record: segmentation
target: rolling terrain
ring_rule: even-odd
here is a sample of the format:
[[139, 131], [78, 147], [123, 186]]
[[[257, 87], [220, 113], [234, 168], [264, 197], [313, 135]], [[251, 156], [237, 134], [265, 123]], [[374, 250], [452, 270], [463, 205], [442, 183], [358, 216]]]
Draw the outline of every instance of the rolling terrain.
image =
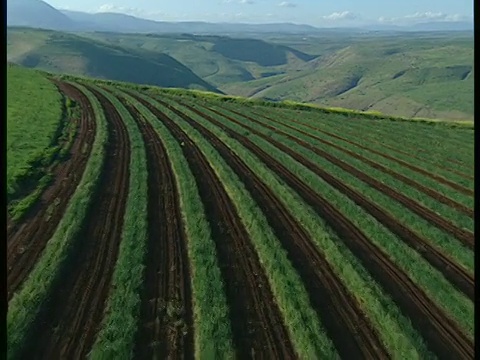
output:
[[[39, 116], [34, 123], [50, 122], [49, 134], [58, 126], [75, 129], [57, 162], [47, 162], [53, 180], [40, 189], [41, 199], [32, 203], [23, 217], [10, 219], [11, 229], [7, 234], [8, 359], [97, 358], [286, 358], [290, 359], [341, 358], [474, 359], [474, 138], [473, 122], [414, 120], [389, 116], [323, 108], [305, 104], [242, 99], [194, 90], [172, 89], [46, 73], [10, 65], [8, 87], [20, 87], [27, 77], [32, 80], [28, 92], [13, 92], [7, 105], [18, 112], [8, 112], [8, 135], [39, 131], [25, 128], [17, 105], [44, 96], [57, 100], [58, 113], [47, 113], [38, 102]], [[7, 175], [25, 166], [38, 167], [32, 153], [21, 162], [9, 164]], [[62, 131], [57, 131], [51, 140], [36, 144], [40, 151], [62, 143]], [[7, 148], [8, 159], [25, 152], [25, 145]]]
[[189, 69], [173, 58], [163, 53], [142, 50], [136, 51], [94, 40], [68, 33], [45, 30], [34, 30], [26, 28], [9, 28], [7, 32], [7, 60], [31, 68], [36, 68], [53, 72], [96, 77], [106, 79], [169, 87], [192, 88], [218, 92], [216, 88], [200, 78]]
[[327, 36], [313, 35], [264, 35], [262, 39], [231, 38], [225, 36], [176, 34], [125, 34], [101, 32], [72, 34], [16, 28], [7, 28], [7, 60], [27, 66], [52, 71], [168, 87], [194, 88], [240, 96], [278, 101], [285, 100], [318, 104], [323, 106], [375, 111], [397, 116], [467, 120], [473, 119], [473, 37], [469, 32], [445, 33], [381, 33], [377, 34], [333, 33]]

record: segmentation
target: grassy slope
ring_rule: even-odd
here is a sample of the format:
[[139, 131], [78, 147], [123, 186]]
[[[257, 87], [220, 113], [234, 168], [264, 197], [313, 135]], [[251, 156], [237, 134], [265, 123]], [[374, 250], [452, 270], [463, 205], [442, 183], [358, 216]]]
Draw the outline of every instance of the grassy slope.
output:
[[293, 45], [303, 50], [318, 51], [323, 55], [307, 63], [302, 71], [289, 73], [270, 79], [255, 80], [248, 82], [228, 84], [220, 88], [226, 92], [239, 95], [312, 102], [323, 105], [368, 110], [376, 110], [395, 115], [426, 117], [442, 117], [456, 119], [473, 119], [473, 76], [469, 72], [473, 65], [473, 44], [472, 37], [465, 36], [458, 39], [445, 38], [367, 38], [344, 39], [340, 49], [323, 44], [307, 46], [299, 44]]
[[59, 73], [66, 73], [138, 83], [142, 83], [168, 87], [194, 88], [212, 91], [217, 91], [215, 87], [201, 79], [189, 69], [171, 57], [160, 52], [136, 51], [116, 46], [75, 35], [59, 32], [18, 28], [9, 28], [7, 36], [7, 60], [26, 66]]
[[52, 146], [62, 119], [62, 97], [57, 88], [41, 74], [17, 66], [7, 65], [7, 72], [7, 193], [9, 197], [19, 190], [21, 178], [29, 177], [34, 170], [32, 164], [41, 160], [48, 156], [48, 149]]

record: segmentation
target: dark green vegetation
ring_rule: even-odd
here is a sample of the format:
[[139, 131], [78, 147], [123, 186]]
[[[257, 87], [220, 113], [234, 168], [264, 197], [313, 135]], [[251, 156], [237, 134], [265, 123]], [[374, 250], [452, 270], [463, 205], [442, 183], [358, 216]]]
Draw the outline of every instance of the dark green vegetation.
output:
[[190, 70], [175, 59], [163, 53], [144, 50], [135, 50], [96, 41], [77, 35], [46, 30], [34, 30], [26, 28], [8, 28], [7, 43], [8, 60], [29, 67], [60, 73], [68, 73], [122, 81], [171, 87], [203, 89], [210, 91], [218, 91], [216, 88], [201, 79]]
[[376, 34], [342, 33], [331, 32], [315, 35], [265, 35], [260, 39], [241, 39], [222, 36], [186, 35], [125, 34], [101, 32], [70, 34], [9, 27], [7, 34], [7, 51], [9, 60], [31, 67], [37, 67], [48, 71], [61, 72], [168, 87], [195, 88], [241, 96], [274, 100], [290, 100], [332, 107], [339, 107], [408, 117], [471, 120], [473, 116], [473, 37], [469, 32]]
[[[7, 236], [8, 358], [196, 358], [371, 358], [474, 359], [473, 122], [418, 121], [320, 108], [289, 102], [270, 102], [222, 96], [217, 94], [47, 74], [14, 67], [9, 68], [9, 83], [17, 78], [43, 85], [29, 90], [29, 97], [58, 99], [54, 108], [78, 118], [77, 132], [69, 133], [69, 159], [52, 164], [54, 179], [41, 193], [45, 200]], [[17, 107], [17, 119], [29, 114], [30, 108], [18, 108], [26, 93], [13, 92], [7, 106]], [[22, 129], [26, 138], [41, 130], [9, 120], [8, 137]], [[60, 121], [34, 103], [40, 110], [34, 124], [51, 123], [52, 133]], [[7, 157], [14, 158], [19, 149], [9, 147]], [[24, 163], [13, 162], [12, 171]], [[280, 45], [271, 52], [283, 51]]]

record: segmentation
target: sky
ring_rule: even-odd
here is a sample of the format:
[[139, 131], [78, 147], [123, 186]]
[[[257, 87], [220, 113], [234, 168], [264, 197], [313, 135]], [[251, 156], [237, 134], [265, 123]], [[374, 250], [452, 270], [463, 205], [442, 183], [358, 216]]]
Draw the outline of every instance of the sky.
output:
[[154, 20], [173, 21], [191, 21], [261, 23], [288, 22], [321, 26], [349, 26], [376, 23], [403, 25], [419, 22], [436, 21], [460, 21], [473, 19], [473, 0], [332, 0], [328, 1], [314, 0], [165, 0], [45, 0], [51, 5], [59, 9], [74, 10], [88, 12], [117, 12]]

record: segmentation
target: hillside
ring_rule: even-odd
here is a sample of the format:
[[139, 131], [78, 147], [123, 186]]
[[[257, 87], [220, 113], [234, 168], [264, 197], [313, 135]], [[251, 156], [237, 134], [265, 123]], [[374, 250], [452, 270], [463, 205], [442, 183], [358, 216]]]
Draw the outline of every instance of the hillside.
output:
[[8, 0], [6, 5], [7, 12], [6, 16], [7, 26], [23, 26], [35, 28], [40, 28], [56, 30], [76, 30], [79, 28], [78, 24], [69, 17], [43, 1], [39, 0]]
[[59, 73], [67, 73], [123, 81], [168, 87], [194, 88], [217, 92], [216, 88], [200, 78], [185, 66], [170, 56], [160, 52], [153, 52], [145, 50], [135, 50], [123, 48], [72, 34], [45, 30], [36, 30], [24, 28], [7, 28], [7, 60], [28, 67]]
[[310, 102], [326, 106], [337, 106], [362, 110], [374, 110], [409, 117], [416, 116], [434, 118], [473, 119], [473, 91], [474, 87], [473, 66], [473, 40], [471, 35], [449, 35], [440, 36], [422, 35], [389, 37], [385, 36], [344, 39], [342, 47], [340, 38], [337, 43], [319, 41], [315, 37], [303, 42], [290, 43], [284, 40], [290, 46], [308, 52], [316, 52], [322, 55], [304, 65], [300, 70], [287, 72], [267, 79], [262, 79], [226, 84], [220, 87], [224, 92], [236, 95], [277, 100], [287, 99], [304, 102]]
[[[242, 358], [343, 359], [376, 358], [430, 359], [448, 356], [455, 359], [474, 359], [474, 123], [405, 119], [290, 103], [255, 101], [190, 90], [169, 89], [62, 75], [54, 76], [15, 66], [7, 72], [9, 83], [30, 90], [9, 92], [7, 138], [21, 127], [25, 137], [37, 138], [39, 127], [54, 120], [37, 99], [61, 99], [48, 111], [60, 114], [67, 130], [60, 157], [49, 167], [52, 179], [27, 217], [10, 221], [7, 233], [7, 358], [88, 358], [212, 358]], [[12, 118], [11, 106], [16, 107], [15, 119], [29, 118], [30, 128]], [[20, 149], [9, 146], [7, 157], [13, 159]], [[38, 110], [38, 117], [31, 117], [32, 107]]]

